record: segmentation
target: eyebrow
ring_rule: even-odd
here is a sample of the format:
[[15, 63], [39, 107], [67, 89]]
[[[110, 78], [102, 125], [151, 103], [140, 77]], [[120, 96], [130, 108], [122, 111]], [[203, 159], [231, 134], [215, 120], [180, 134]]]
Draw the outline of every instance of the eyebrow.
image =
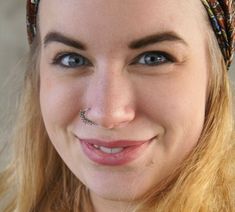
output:
[[144, 48], [145, 47], [152, 44], [164, 42], [168, 41], [169, 42], [178, 42], [186, 46], [188, 46], [187, 42], [180, 36], [175, 32], [173, 31], [168, 31], [166, 32], [158, 33], [141, 38], [133, 41], [129, 44], [129, 48], [134, 49]]
[[77, 40], [75, 40], [64, 35], [58, 32], [50, 32], [45, 36], [44, 41], [44, 47], [45, 47], [49, 44], [53, 42], [58, 42], [66, 45], [69, 46], [82, 50], [86, 50], [87, 49], [86, 45], [81, 42]]
[[[127, 46], [131, 49], [137, 49], [146, 47], [146, 46], [154, 44], [168, 41], [169, 42], [178, 42], [186, 46], [188, 46], [187, 42], [181, 37], [176, 33], [173, 31], [169, 31], [167, 32], [158, 33], [150, 35], [149, 35], [139, 39], [133, 41]], [[87, 48], [85, 44], [80, 41], [73, 39], [62, 34], [54, 31], [55, 32], [50, 32], [45, 36], [44, 41], [44, 47], [45, 47], [49, 44], [54, 42], [58, 42], [78, 49], [81, 50], [87, 50]]]

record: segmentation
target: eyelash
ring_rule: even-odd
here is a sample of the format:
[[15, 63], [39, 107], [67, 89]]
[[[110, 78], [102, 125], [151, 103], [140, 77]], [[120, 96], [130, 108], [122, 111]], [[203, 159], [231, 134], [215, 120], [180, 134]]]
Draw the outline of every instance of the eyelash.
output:
[[[172, 63], [176, 61], [176, 59], [174, 57], [167, 53], [162, 51], [148, 51], [150, 52], [145, 52], [136, 57], [131, 64], [132, 65], [138, 64], [138, 60], [139, 62], [141, 59], [143, 63], [143, 58], [145, 63], [146, 62], [147, 62], [144, 58], [144, 56], [156, 56], [162, 61], [158, 61], [158, 63], [154, 64], [149, 64], [139, 63], [141, 65], [152, 66], [150, 67], [154, 66], [163, 65], [163, 64]], [[155, 62], [150, 60], [149, 62], [153, 62], [153, 63]]]
[[74, 67], [73, 67], [66, 65], [63, 64], [63, 60], [67, 58], [66, 57], [70, 56], [79, 57], [85, 60], [86, 62], [83, 64], [79, 66], [83, 66], [90, 65], [92, 64], [84, 57], [83, 56], [76, 53], [70, 52], [60, 52], [62, 53], [58, 53], [53, 59], [51, 64], [56, 65], [58, 65], [64, 68], [76, 68]]
[[[177, 60], [174, 57], [169, 54], [165, 52], [159, 51], [148, 51], [150, 52], [145, 52], [141, 54], [135, 58], [133, 60], [130, 64], [130, 65], [134, 65], [139, 64], [137, 65], [155, 66], [171, 63], [173, 63]], [[58, 53], [53, 59], [51, 64], [56, 65], [58, 65], [64, 68], [71, 68], [69, 69], [76, 68], [80, 68], [91, 65], [91, 62], [86, 58], [79, 54], [72, 52], [60, 52], [62, 53]], [[72, 57], [71, 56], [82, 59], [82, 64], [79, 65], [75, 64], [75, 66], [67, 65], [63, 64], [63, 60], [66, 60], [67, 57], [67, 62], [69, 62], [68, 59], [68, 57]], [[157, 63], [156, 64], [153, 57], [157, 57], [156, 56], [158, 57], [154, 59], [158, 59]], [[147, 64], [143, 62], [147, 62], [147, 61], [154, 64]], [[152, 56], [152, 58], [148, 57], [150, 58], [146, 59], [146, 56]]]

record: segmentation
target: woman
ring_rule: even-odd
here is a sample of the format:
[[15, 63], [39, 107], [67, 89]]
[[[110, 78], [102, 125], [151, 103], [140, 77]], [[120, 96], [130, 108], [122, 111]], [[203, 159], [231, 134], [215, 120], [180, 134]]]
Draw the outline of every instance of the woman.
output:
[[230, 89], [227, 71], [231, 63], [234, 45], [234, 1], [196, 0], [189, 1], [131, 0], [122, 1], [90, 0], [51, 1], [28, 1], [28, 30], [31, 49], [28, 68], [25, 77], [25, 85], [14, 139], [16, 152], [14, 162], [2, 176], [1, 189], [17, 189], [7, 211], [93, 211], [100, 212], [113, 211], [234, 211], [234, 149], [232, 109]]

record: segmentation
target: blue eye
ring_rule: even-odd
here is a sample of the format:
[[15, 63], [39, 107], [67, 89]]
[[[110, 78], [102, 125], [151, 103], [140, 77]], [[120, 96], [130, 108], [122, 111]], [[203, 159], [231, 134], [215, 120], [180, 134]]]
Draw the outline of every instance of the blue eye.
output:
[[53, 60], [53, 64], [55, 64], [68, 68], [76, 68], [90, 64], [89, 63], [89, 61], [84, 57], [78, 54], [74, 53], [64, 53], [66, 54], [61, 54], [58, 56]]
[[145, 53], [139, 56], [138, 59], [137, 63], [150, 66], [154, 66], [163, 64], [167, 63], [172, 62], [172, 60], [169, 55], [163, 52], [148, 52], [146, 53]]

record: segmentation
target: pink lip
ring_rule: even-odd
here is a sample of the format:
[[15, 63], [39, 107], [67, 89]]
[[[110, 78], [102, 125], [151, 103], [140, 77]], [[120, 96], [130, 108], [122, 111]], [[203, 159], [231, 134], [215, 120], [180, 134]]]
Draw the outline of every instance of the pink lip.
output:
[[138, 141], [126, 140], [110, 141], [104, 141], [93, 139], [80, 139], [80, 141], [86, 142], [86, 143], [94, 145], [102, 146], [110, 148], [124, 147], [137, 146], [144, 144], [146, 142], [150, 140], [144, 141]]
[[[144, 141], [119, 140], [117, 141], [104, 141], [93, 139], [78, 139], [80, 140], [83, 151], [88, 158], [94, 162], [103, 165], [115, 166], [119, 165], [123, 165], [128, 163], [134, 160], [140, 156], [148, 146], [149, 144], [153, 139], [148, 140]], [[94, 145], [101, 146], [109, 148], [119, 148], [124, 147], [124, 150], [118, 153], [110, 154], [103, 152], [98, 149], [94, 147]]]

